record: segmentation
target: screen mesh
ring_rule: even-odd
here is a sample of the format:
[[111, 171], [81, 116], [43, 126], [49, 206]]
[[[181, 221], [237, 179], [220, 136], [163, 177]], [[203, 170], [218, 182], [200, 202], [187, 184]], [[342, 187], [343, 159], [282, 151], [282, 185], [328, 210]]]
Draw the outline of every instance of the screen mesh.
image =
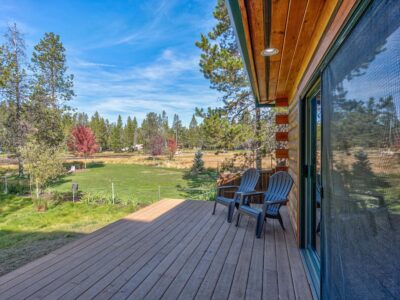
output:
[[400, 116], [400, 1], [376, 1], [369, 7], [323, 72], [322, 79], [323, 131], [323, 153], [322, 180], [325, 193], [322, 203], [322, 250], [322, 295], [324, 299], [400, 299]]

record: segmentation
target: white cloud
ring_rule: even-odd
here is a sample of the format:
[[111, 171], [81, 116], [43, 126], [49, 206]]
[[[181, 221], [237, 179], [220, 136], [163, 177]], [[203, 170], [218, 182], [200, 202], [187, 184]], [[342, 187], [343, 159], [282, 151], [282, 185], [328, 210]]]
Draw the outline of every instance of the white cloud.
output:
[[91, 114], [98, 110], [102, 115], [109, 116], [110, 120], [115, 121], [116, 115], [120, 114], [124, 116], [134, 115], [141, 121], [145, 114], [150, 111], [159, 112], [165, 110], [168, 114], [179, 113], [185, 123], [189, 123], [195, 107], [218, 106], [218, 94], [209, 88], [198, 69], [198, 57], [193, 55], [177, 55], [172, 49], [166, 48], [154, 61], [142, 66], [134, 66], [126, 68], [112, 67], [106, 64], [90, 62], [78, 59], [72, 60], [71, 69], [75, 76], [75, 87], [77, 98], [72, 104], [77, 106], [79, 110]]

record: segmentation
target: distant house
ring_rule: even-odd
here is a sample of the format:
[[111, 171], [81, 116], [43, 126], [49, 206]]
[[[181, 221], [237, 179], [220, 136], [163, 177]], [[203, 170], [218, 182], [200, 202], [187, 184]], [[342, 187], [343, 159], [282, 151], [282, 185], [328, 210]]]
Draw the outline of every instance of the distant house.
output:
[[143, 144], [136, 144], [133, 146], [133, 150], [135, 151], [139, 151], [143, 150]]

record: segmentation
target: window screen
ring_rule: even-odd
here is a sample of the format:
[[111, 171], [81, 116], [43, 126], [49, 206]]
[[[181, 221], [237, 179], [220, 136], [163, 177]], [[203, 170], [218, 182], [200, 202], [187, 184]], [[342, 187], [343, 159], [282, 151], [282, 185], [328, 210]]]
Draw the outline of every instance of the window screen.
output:
[[400, 27], [400, 1], [374, 1], [366, 11], [323, 72], [322, 79], [323, 133], [323, 153], [322, 180], [325, 193], [323, 201], [322, 230], [322, 294], [324, 299], [400, 299]]

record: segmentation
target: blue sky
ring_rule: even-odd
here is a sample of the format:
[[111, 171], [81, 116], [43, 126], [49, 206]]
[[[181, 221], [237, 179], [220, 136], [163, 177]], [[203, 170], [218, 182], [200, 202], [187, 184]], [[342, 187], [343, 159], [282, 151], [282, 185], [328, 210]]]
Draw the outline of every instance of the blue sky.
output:
[[193, 45], [201, 33], [208, 32], [214, 24], [212, 12], [216, 1], [192, 0], [85, 0], [0, 0], [0, 28], [3, 32], [8, 23], [16, 22], [25, 37], [29, 53], [45, 32], [54, 32], [60, 35], [67, 52], [69, 71], [75, 75], [75, 87], [76, 97], [70, 105], [90, 115], [97, 111], [114, 122], [120, 113], [125, 120], [128, 115], [136, 116], [140, 122], [147, 112], [154, 111], [158, 113], [165, 109], [171, 120], [173, 113], [178, 113], [185, 124], [189, 123], [195, 107], [217, 106], [222, 104], [218, 101], [219, 96], [217, 92], [209, 88], [209, 83], [199, 71], [198, 63], [200, 51]]

